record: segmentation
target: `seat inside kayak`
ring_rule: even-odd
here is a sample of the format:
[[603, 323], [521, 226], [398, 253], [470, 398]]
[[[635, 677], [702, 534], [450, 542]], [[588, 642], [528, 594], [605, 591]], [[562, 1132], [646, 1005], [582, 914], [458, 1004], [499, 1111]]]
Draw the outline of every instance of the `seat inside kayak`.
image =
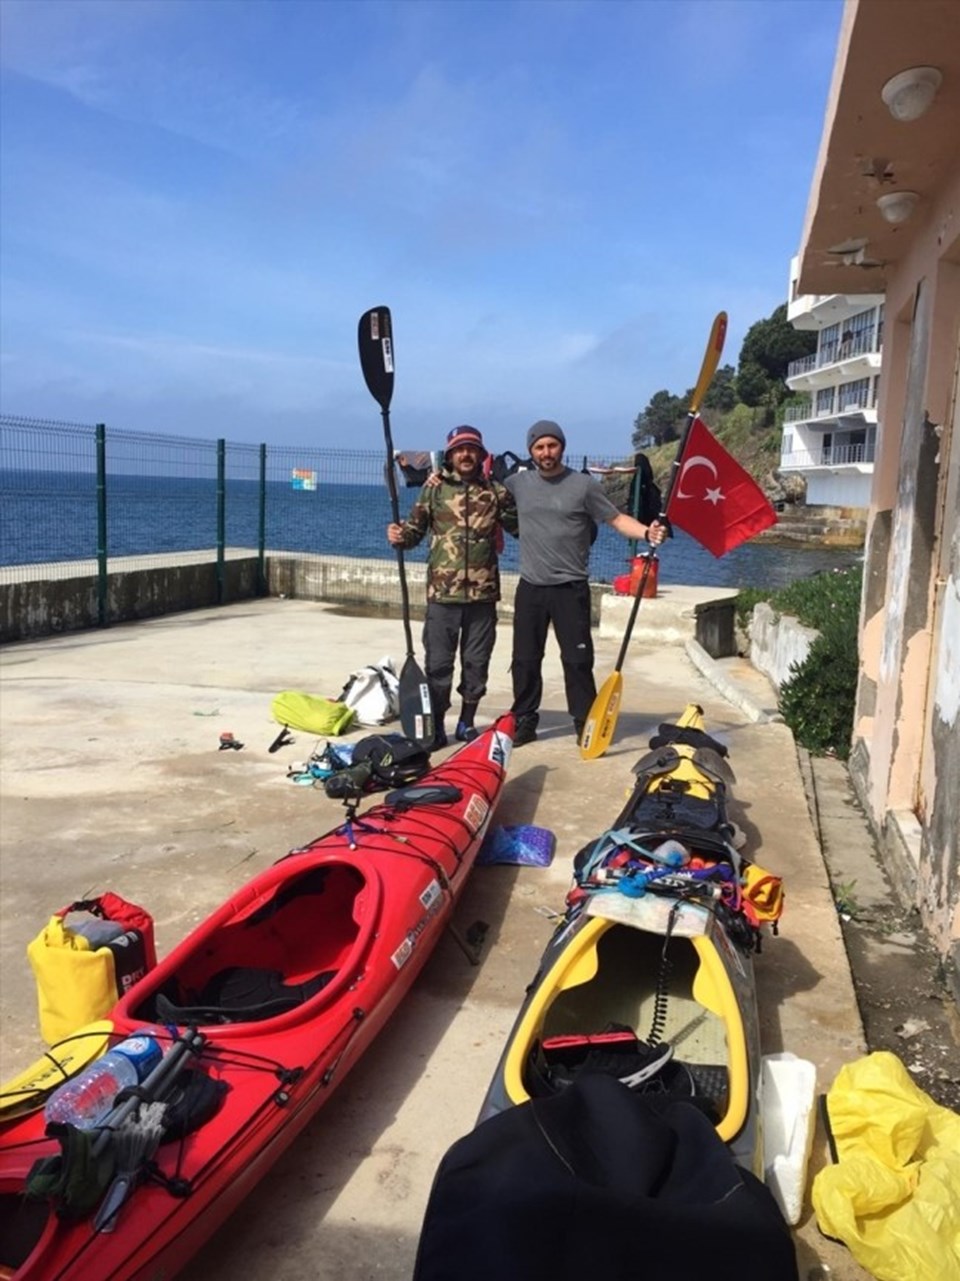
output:
[[[716, 1124], [729, 1115], [732, 1077], [745, 1071], [743, 1056], [729, 1043], [729, 1019], [738, 1017], [708, 941], [674, 936], [666, 945], [663, 936], [624, 926], [599, 922], [591, 932], [594, 943], [567, 972], [542, 1014], [537, 1036], [523, 1069], [524, 1088], [532, 1096], [542, 1092], [540, 1045], [552, 1038], [599, 1034], [615, 1029], [631, 1029], [645, 1046], [668, 1045], [672, 1051], [668, 1063], [644, 1083], [644, 1092], [662, 1092], [696, 1101]], [[607, 1055], [604, 1070], [616, 1070], [616, 1057]]]
[[278, 882], [251, 903], [238, 896], [232, 902], [232, 912], [218, 920], [208, 933], [199, 935], [194, 946], [156, 988], [130, 1009], [131, 1016], [159, 1022], [200, 1025], [262, 1021], [285, 1014], [322, 992], [336, 977], [360, 933], [355, 904], [367, 881], [353, 865], [336, 863], [312, 869]]

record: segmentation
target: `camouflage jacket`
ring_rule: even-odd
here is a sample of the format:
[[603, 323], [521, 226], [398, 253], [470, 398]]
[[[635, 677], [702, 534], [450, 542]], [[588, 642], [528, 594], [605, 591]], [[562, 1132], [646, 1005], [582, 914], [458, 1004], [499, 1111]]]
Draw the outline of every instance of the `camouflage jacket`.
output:
[[428, 531], [431, 535], [427, 575], [427, 600], [445, 604], [457, 604], [499, 600], [498, 531], [500, 527], [515, 535], [518, 528], [515, 500], [500, 483], [486, 479], [464, 482], [444, 469], [440, 486], [423, 486], [403, 526], [403, 547], [408, 548], [417, 545]]

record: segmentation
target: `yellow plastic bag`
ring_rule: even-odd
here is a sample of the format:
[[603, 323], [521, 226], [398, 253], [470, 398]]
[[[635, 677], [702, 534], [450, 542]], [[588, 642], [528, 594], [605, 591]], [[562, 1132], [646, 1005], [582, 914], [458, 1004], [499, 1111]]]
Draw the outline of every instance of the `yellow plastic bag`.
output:
[[348, 732], [354, 720], [354, 710], [343, 703], [323, 697], [310, 695], [301, 691], [287, 690], [276, 695], [271, 704], [271, 710], [274, 720], [288, 728], [322, 736], [335, 737]]
[[890, 1052], [876, 1052], [841, 1068], [827, 1096], [827, 1110], [838, 1163], [821, 1170], [813, 1181], [812, 1198], [819, 1228], [826, 1235], [843, 1240], [859, 1263], [879, 1281], [960, 1281], [960, 1116], [937, 1104], [914, 1084], [900, 1060]]

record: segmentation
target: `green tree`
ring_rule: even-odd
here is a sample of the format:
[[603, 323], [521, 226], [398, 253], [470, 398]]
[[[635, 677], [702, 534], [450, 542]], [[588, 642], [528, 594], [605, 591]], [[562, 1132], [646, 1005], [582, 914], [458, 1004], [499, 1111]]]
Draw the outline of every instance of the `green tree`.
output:
[[786, 304], [780, 304], [770, 316], [753, 324], [747, 332], [741, 348], [736, 379], [736, 393], [742, 403], [752, 406], [764, 404], [775, 407], [788, 394], [785, 379], [789, 363], [816, 350], [816, 333], [797, 330], [788, 322]]
[[647, 406], [636, 419], [634, 424], [633, 443], [634, 450], [642, 448], [641, 442], [650, 437], [658, 445], [677, 439], [679, 434], [679, 425], [683, 419], [685, 411], [685, 401], [663, 388], [655, 393]]
[[703, 399], [703, 408], [718, 413], [726, 413], [733, 409], [738, 400], [736, 385], [736, 371], [733, 365], [726, 364], [717, 370]]

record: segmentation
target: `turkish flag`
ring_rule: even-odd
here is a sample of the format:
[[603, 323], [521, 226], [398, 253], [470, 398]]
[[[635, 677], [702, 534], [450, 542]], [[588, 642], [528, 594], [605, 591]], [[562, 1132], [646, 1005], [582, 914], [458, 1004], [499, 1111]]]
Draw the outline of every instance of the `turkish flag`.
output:
[[669, 521], [687, 532], [718, 558], [777, 522], [776, 512], [755, 481], [722, 446], [697, 415], [687, 432], [666, 512]]

